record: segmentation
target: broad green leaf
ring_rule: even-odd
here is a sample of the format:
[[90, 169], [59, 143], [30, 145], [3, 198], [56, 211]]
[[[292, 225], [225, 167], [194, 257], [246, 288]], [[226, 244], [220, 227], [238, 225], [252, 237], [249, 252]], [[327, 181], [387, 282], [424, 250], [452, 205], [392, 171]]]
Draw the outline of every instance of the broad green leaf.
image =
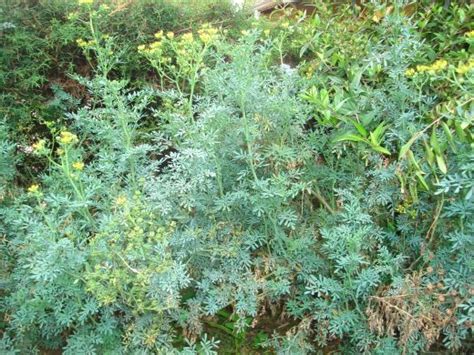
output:
[[349, 121], [354, 125], [357, 130], [363, 137], [367, 137], [368, 133], [364, 126], [356, 121], [354, 120]]
[[434, 127], [430, 139], [430, 144], [434, 151], [437, 155], [441, 155], [442, 154], [437, 137], [436, 130]]
[[433, 164], [435, 160], [435, 156], [433, 152], [433, 151], [429, 145], [426, 140], [423, 141], [425, 148], [426, 159], [431, 166]]
[[454, 152], [456, 152], [456, 145], [455, 147], [453, 136], [448, 125], [444, 122], [441, 123], [441, 124], [446, 136], [448, 142]]
[[406, 143], [401, 147], [399, 154], [399, 159], [402, 159], [407, 153], [410, 149], [412, 145], [416, 139], [416, 135], [415, 135]]
[[300, 48], [299, 56], [301, 59], [303, 56], [304, 55], [311, 45], [312, 40], [311, 40], [307, 42], [302, 46], [301, 50]]
[[418, 195], [417, 184], [411, 183], [410, 184], [409, 182], [408, 187], [412, 201], [415, 203], [418, 202]]
[[456, 131], [456, 135], [457, 135], [460, 141], [465, 142], [467, 137], [466, 138], [466, 134], [463, 129], [461, 123], [458, 122], [458, 120], [454, 120], [454, 130]]
[[385, 131], [386, 131], [387, 127], [384, 126], [384, 123], [382, 123], [378, 125], [375, 130], [370, 133], [370, 138], [373, 145], [380, 145], [382, 139]]
[[448, 126], [445, 122], [442, 122], [441, 124], [444, 131], [449, 142], [453, 142], [453, 137], [451, 132]]
[[344, 134], [335, 139], [334, 142], [348, 141], [359, 142], [368, 143], [366, 139], [357, 135], [351, 133], [348, 133]]
[[376, 146], [372, 145], [372, 148], [376, 151], [383, 154], [388, 155], [392, 154], [389, 152], [391, 151], [389, 151], [385, 148], [381, 146]]
[[422, 185], [427, 191], [429, 191], [429, 187], [426, 181], [422, 175], [421, 171], [417, 171], [416, 173], [415, 171], [415, 174]]
[[327, 90], [326, 89], [322, 89], [320, 92], [320, 104], [325, 108], [327, 108], [328, 107], [330, 102], [329, 99], [329, 94]]
[[317, 104], [319, 102], [318, 98], [318, 94], [317, 90], [315, 86], [312, 86], [311, 88], [302, 94], [301, 93], [301, 98], [313, 104]]
[[355, 69], [355, 72], [353, 72], [352, 80], [351, 81], [350, 86], [352, 90], [357, 90], [359, 87], [363, 72], [366, 70], [366, 67], [362, 68], [359, 68]]
[[416, 160], [412, 151], [413, 150], [409, 150], [407, 154], [410, 162], [412, 165], [418, 172], [422, 170], [421, 169]]
[[446, 174], [447, 172], [447, 167], [444, 159], [442, 155], [440, 155], [436, 154], [436, 158], [437, 164], [440, 170], [443, 174]]

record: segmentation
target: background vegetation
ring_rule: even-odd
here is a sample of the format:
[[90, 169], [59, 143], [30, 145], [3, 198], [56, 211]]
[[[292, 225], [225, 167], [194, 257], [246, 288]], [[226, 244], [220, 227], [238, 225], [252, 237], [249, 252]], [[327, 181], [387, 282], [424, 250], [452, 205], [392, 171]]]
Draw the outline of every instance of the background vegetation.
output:
[[1, 354], [60, 352], [65, 354], [242, 353], [300, 354], [326, 352], [387, 354], [435, 352], [471, 353], [474, 310], [473, 237], [474, 192], [473, 7], [465, 2], [358, 2], [346, 6], [340, 2], [312, 1], [314, 11], [302, 12], [287, 7], [256, 19], [247, 8], [237, 12], [228, 1], [30, 1], [10, 0], [0, 3], [0, 85], [0, 350]]

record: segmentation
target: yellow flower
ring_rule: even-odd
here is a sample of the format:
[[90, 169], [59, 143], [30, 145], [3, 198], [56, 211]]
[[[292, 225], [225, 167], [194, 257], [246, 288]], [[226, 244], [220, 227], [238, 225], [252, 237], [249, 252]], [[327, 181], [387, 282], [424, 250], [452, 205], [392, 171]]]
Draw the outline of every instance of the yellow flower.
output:
[[458, 64], [458, 68], [457, 66], [456, 71], [458, 74], [464, 74], [468, 72], [474, 68], [474, 59], [470, 59], [467, 64], [462, 63], [462, 62]]
[[474, 36], [474, 30], [472, 30], [470, 31], [465, 33], [465, 36], [469, 38], [473, 38]]
[[40, 151], [44, 150], [46, 141], [43, 139], [40, 140], [32, 145], [32, 147], [36, 153], [40, 152]]
[[123, 206], [127, 201], [126, 197], [122, 195], [121, 195], [117, 197], [115, 201], [116, 205], [121, 206]]
[[442, 59], [440, 60], [438, 60], [433, 63], [432, 68], [436, 71], [443, 70], [447, 67], [448, 63], [446, 60]]
[[80, 38], [76, 40], [77, 45], [82, 48], [83, 47], [87, 46], [87, 42], [82, 39], [83, 38]]
[[193, 34], [189, 32], [190, 33], [186, 33], [181, 36], [181, 41], [185, 43], [190, 43], [194, 40], [193, 35]]
[[416, 70], [412, 68], [410, 68], [405, 71], [405, 76], [409, 77], [413, 77], [416, 73]]
[[160, 41], [156, 41], [150, 44], [150, 46], [151, 49], [157, 49], [161, 48], [162, 44], [162, 42]]
[[76, 40], [77, 45], [82, 48], [94, 46], [96, 43], [96, 41], [94, 40], [86, 41], [81, 38], [80, 38]]
[[146, 46], [144, 45], [139, 45], [137, 48], [139, 52], [141, 52], [145, 50]]
[[287, 29], [289, 26], [290, 25], [289, 22], [283, 22], [281, 25], [281, 26], [283, 29]]
[[421, 73], [422, 72], [428, 71], [430, 67], [426, 65], [417, 65], [416, 67], [416, 71]]
[[72, 163], [72, 167], [77, 170], [82, 171], [84, 167], [84, 163], [80, 161], [79, 161]]
[[430, 65], [417, 65], [416, 67], [416, 71], [420, 73], [427, 72], [430, 74], [434, 74], [439, 71], [446, 69], [448, 65], [447, 61], [443, 59], [441, 59], [436, 61]]
[[37, 193], [39, 191], [39, 187], [41, 187], [37, 184], [33, 184], [31, 186], [30, 184], [30, 188], [29, 186], [27, 190], [29, 193]]
[[78, 4], [83, 5], [87, 5], [92, 4], [94, 0], [78, 0]]
[[268, 37], [270, 35], [270, 31], [271, 30], [267, 29], [265, 30], [264, 31], [264, 35]]
[[207, 25], [198, 31], [199, 37], [200, 38], [202, 42], [206, 44], [215, 40], [216, 39], [217, 39], [218, 30]]
[[173, 39], [174, 37], [174, 33], [170, 31], [171, 32], [167, 32], [166, 37], [169, 39]]
[[160, 31], [156, 33], [155, 34], [154, 36], [156, 37], [154, 38], [161, 39], [163, 38], [163, 32], [162, 30]]
[[68, 14], [67, 17], [68, 20], [73, 20], [77, 19], [78, 15], [78, 13], [76, 12], [72, 12]]
[[78, 139], [76, 135], [72, 133], [67, 131], [62, 131], [64, 132], [61, 132], [59, 139], [58, 139], [61, 144], [65, 144], [65, 145], [69, 144], [73, 144], [78, 142]]

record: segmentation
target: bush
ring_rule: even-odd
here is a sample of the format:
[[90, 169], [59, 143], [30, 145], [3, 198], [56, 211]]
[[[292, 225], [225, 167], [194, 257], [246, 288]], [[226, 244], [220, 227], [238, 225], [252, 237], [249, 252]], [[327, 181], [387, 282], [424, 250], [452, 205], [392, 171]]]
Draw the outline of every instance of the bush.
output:
[[[473, 211], [472, 90], [471, 32], [465, 30], [462, 38], [433, 48], [429, 40], [440, 24], [420, 25], [431, 13], [438, 22], [439, 7], [429, 7], [410, 19], [402, 6], [367, 7], [355, 22], [350, 8], [335, 13], [327, 7], [307, 22], [291, 19], [268, 31], [272, 23], [262, 21], [237, 36], [209, 23], [185, 32], [161, 30], [125, 48], [118, 34], [107, 35], [103, 28], [115, 25], [105, 6], [84, 4], [68, 25], [72, 31], [83, 31], [77, 43], [91, 68], [90, 75], [70, 75], [87, 94], [82, 103], [58, 88], [52, 106], [68, 114], [43, 126], [43, 134], [29, 138], [33, 145], [19, 150], [14, 131], [0, 137], [0, 179], [0, 226], [5, 282], [1, 281], [2, 351], [27, 353], [61, 349], [65, 353], [182, 353], [253, 352], [306, 353], [334, 349], [346, 353], [417, 353], [432, 350], [469, 351], [473, 317], [472, 215]], [[28, 185], [12, 184], [18, 172], [10, 168], [19, 161], [32, 167]], [[446, 10], [459, 29], [465, 26], [464, 6], [455, 6]], [[353, 21], [352, 31], [362, 36], [337, 54], [332, 47], [352, 41], [343, 28]], [[145, 67], [150, 76], [137, 78], [127, 68], [138, 71]], [[301, 55], [299, 66], [287, 65]], [[90, 16], [89, 30], [80, 26]], [[321, 26], [327, 18], [334, 28]]]

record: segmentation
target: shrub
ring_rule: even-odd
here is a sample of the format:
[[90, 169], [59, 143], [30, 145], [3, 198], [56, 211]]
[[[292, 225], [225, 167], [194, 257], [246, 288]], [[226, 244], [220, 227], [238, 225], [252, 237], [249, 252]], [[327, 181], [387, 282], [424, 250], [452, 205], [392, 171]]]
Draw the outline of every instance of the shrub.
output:
[[[0, 208], [4, 274], [1, 286], [2, 337], [0, 348], [3, 352], [37, 352], [62, 349], [65, 353], [198, 353], [270, 351], [281, 353], [306, 353], [335, 348], [345, 353], [417, 353], [430, 350], [469, 351], [473, 317], [472, 225], [474, 160], [471, 112], [472, 64], [465, 52], [472, 45], [469, 31], [451, 46], [432, 47], [421, 38], [430, 39], [398, 6], [370, 8], [352, 28], [362, 36], [346, 50], [331, 54], [332, 45], [350, 40], [341, 29], [350, 23], [347, 10], [333, 16], [328, 7], [308, 22], [284, 25], [270, 33], [260, 24], [235, 38], [226, 37], [224, 30], [206, 24], [184, 33], [157, 32], [153, 41], [145, 36], [132, 49], [158, 77], [143, 86], [121, 69], [131, 52], [120, 45], [120, 36], [105, 34], [107, 6], [84, 3], [70, 28], [90, 19], [89, 28], [78, 42], [93, 74], [71, 76], [88, 94], [84, 105], [60, 89], [50, 106], [70, 113], [45, 125], [43, 135], [28, 138], [34, 143], [21, 152], [24, 163], [32, 161], [30, 185], [9, 186], [19, 174], [12, 168], [19, 158], [19, 146], [6, 129], [0, 139]], [[295, 68], [286, 64], [288, 53], [299, 53], [308, 59]], [[462, 7], [453, 7], [454, 16], [463, 26]], [[287, 47], [290, 36], [281, 27], [300, 35]], [[334, 25], [327, 34], [321, 18]]]

